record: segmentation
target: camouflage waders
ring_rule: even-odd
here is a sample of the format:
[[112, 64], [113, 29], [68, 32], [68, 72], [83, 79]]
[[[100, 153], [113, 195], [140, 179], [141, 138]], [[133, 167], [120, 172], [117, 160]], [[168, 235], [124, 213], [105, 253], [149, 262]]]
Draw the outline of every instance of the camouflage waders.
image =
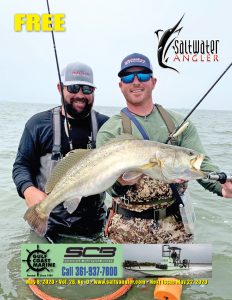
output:
[[[110, 240], [114, 243], [121, 243], [119, 244], [132, 243], [160, 244], [167, 243], [191, 243], [193, 236], [185, 232], [182, 222], [177, 222], [174, 216], [169, 216], [157, 221], [153, 219], [145, 219], [130, 217], [129, 218], [117, 213], [114, 213], [109, 221], [108, 228], [108, 233]], [[165, 184], [159, 181], [153, 180], [146, 176], [143, 176], [138, 184], [129, 188], [124, 197], [119, 197], [113, 199], [119, 206], [128, 210], [138, 212], [145, 211], [152, 208], [156, 209], [160, 209], [168, 207], [174, 202], [173, 198], [172, 191], [168, 184]], [[181, 194], [186, 189], [186, 185], [179, 185], [178, 189]]]

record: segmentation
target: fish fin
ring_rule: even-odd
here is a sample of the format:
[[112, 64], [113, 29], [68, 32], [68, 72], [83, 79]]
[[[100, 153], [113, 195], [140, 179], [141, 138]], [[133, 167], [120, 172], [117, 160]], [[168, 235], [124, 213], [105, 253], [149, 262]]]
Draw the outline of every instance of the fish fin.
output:
[[153, 168], [156, 166], [160, 166], [160, 164], [161, 164], [159, 160], [153, 159], [151, 159], [150, 162], [141, 166], [140, 169], [144, 170], [148, 169]]
[[65, 201], [64, 201], [63, 205], [65, 209], [66, 208], [69, 214], [72, 214], [77, 208], [81, 200], [81, 196], [79, 197], [75, 197], [75, 199], [69, 199]]
[[127, 171], [129, 172], [125, 172], [122, 176], [122, 179], [126, 181], [134, 180], [142, 175], [142, 173], [137, 171]]
[[40, 236], [44, 236], [47, 231], [48, 221], [48, 219], [49, 215], [45, 215], [44, 213], [40, 212], [38, 208], [38, 204], [37, 204], [33, 206], [29, 208], [28, 208], [24, 216], [24, 218], [35, 232]]
[[150, 163], [145, 164], [140, 167], [140, 169], [147, 169], [151, 168], [156, 164], [154, 163], [148, 162]]
[[52, 171], [52, 172], [47, 181], [45, 188], [45, 192], [48, 194], [52, 191], [55, 186], [68, 170], [72, 168], [74, 164], [75, 164], [84, 157], [90, 153], [91, 149], [77, 149], [71, 151], [56, 165]]

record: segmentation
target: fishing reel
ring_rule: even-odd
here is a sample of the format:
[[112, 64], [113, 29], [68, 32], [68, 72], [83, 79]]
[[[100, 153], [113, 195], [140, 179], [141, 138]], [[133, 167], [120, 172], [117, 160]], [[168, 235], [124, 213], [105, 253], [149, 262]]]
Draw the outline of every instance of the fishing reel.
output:
[[232, 174], [227, 174], [223, 172], [211, 172], [213, 173], [209, 173], [204, 180], [214, 181], [218, 181], [222, 184], [226, 183], [228, 181], [232, 181]]

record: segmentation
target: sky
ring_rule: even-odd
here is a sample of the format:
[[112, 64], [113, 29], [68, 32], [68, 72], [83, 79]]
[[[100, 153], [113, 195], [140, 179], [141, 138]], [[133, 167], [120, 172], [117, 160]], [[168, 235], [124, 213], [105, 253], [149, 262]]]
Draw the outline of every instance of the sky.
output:
[[[162, 245], [154, 244], [145, 244], [147, 245], [141, 244], [124, 244], [123, 247], [123, 254], [125, 260], [136, 260], [142, 262], [161, 262], [162, 258]], [[182, 249], [181, 252], [181, 260], [185, 259], [189, 259], [193, 263], [212, 263], [212, 245], [208, 244], [185, 244], [171, 245], [168, 246], [176, 246]]]
[[[55, 32], [56, 47], [61, 70], [69, 62], [79, 61], [89, 64], [94, 72], [94, 80], [97, 87], [95, 94], [95, 105], [100, 106], [125, 106], [125, 102], [118, 86], [119, 79], [117, 75], [122, 59], [129, 54], [136, 52], [146, 54], [151, 60], [157, 82], [153, 95], [154, 101], [168, 108], [182, 108], [191, 109], [232, 61], [231, 49], [232, 43], [232, 37], [231, 33], [232, 21], [231, 15], [232, 5], [230, 0], [213, 1], [207, 0], [203, 1], [169, 0], [116, 0], [49, 0], [51, 13], [65, 13], [65, 32]], [[47, 12], [46, 0], [0, 0], [0, 23], [1, 45], [0, 53], [1, 81], [2, 87], [0, 101], [5, 101], [60, 104], [60, 98], [56, 87], [58, 78], [51, 33], [47, 32], [28, 32], [24, 30], [20, 32], [14, 32], [14, 15], [20, 13], [35, 13], [40, 15]], [[168, 64], [178, 69], [180, 73], [159, 66], [157, 57], [158, 41], [154, 31], [159, 29], [166, 30], [174, 26], [184, 13], [185, 15], [179, 27], [183, 27], [178, 38], [182, 40], [219, 40], [218, 54], [219, 62], [174, 62], [170, 60], [173, 56], [173, 49], [169, 49], [168, 55], [169, 59]], [[231, 91], [232, 67], [202, 103], [199, 109], [209, 109], [232, 110]]]

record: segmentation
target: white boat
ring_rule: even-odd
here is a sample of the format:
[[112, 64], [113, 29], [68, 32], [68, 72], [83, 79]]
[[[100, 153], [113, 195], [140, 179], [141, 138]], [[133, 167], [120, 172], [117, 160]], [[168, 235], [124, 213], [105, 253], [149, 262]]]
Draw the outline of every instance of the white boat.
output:
[[163, 245], [162, 248], [162, 260], [160, 263], [156, 263], [155, 266], [148, 266], [140, 265], [127, 267], [128, 270], [139, 272], [147, 276], [155, 276], [183, 275], [186, 271], [190, 269], [190, 260], [184, 258], [181, 262], [181, 257], [180, 257], [182, 248], [176, 247], [172, 247], [168, 245]]

